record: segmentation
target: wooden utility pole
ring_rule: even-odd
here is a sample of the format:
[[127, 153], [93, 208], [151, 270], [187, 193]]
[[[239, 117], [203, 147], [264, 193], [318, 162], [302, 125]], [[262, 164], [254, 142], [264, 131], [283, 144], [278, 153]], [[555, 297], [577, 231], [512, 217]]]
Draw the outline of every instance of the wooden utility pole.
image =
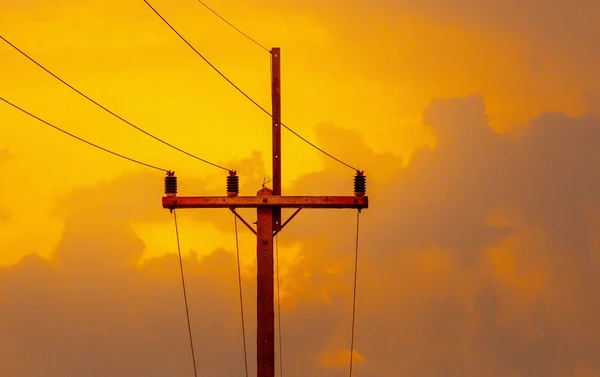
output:
[[[362, 172], [357, 171], [354, 188], [354, 196], [281, 196], [281, 128], [280, 71], [280, 49], [274, 47], [271, 51], [272, 67], [272, 112], [273, 190], [264, 187], [254, 196], [238, 196], [238, 178], [235, 172], [231, 172], [227, 179], [227, 196], [213, 196], [181, 197], [176, 195], [176, 178], [170, 172], [165, 180], [166, 196], [162, 198], [163, 208], [171, 209], [188, 208], [228, 208], [257, 236], [257, 377], [275, 377], [274, 316], [274, 299], [273, 242], [274, 236], [280, 231], [304, 208], [359, 209], [368, 208], [368, 198], [365, 194], [365, 177]], [[236, 208], [257, 208], [256, 230], [236, 212]], [[281, 223], [281, 208], [295, 208], [296, 210], [285, 222]]]

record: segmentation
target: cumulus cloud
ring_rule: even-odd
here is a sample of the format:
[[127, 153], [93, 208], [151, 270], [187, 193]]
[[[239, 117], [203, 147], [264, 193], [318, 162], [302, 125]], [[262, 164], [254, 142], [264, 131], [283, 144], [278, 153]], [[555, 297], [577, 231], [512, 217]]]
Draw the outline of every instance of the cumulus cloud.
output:
[[[406, 167], [395, 156], [375, 154], [358, 136], [327, 124], [318, 127], [319, 142], [347, 159], [358, 156], [368, 175], [371, 207], [361, 214], [357, 324], [357, 375], [374, 376], [599, 376], [600, 364], [597, 358], [600, 308], [600, 238], [598, 233], [600, 197], [600, 120], [592, 116], [572, 118], [562, 114], [543, 114], [515, 135], [500, 135], [489, 128], [482, 97], [433, 101], [423, 118], [436, 137], [436, 146], [419, 149]], [[138, 221], [165, 222], [171, 218], [156, 204], [161, 191], [153, 175], [129, 175], [105, 184], [77, 189], [66, 197], [57, 210], [65, 216], [65, 231], [53, 257], [47, 260], [32, 256], [0, 272], [0, 371], [1, 375], [38, 376], [88, 375], [179, 376], [191, 373], [177, 260], [173, 253], [137, 266], [145, 246], [131, 225]], [[327, 376], [347, 374], [355, 217], [354, 211], [304, 211], [281, 233], [281, 246], [297, 245], [300, 258], [287, 266], [282, 282], [285, 293], [282, 303], [284, 368], [287, 376]], [[185, 259], [195, 337], [201, 374], [230, 376], [243, 373], [235, 258], [233, 251], [220, 249], [201, 259], [192, 253]], [[326, 171], [303, 176], [288, 189], [290, 194], [334, 193], [342, 195], [351, 192], [353, 171], [330, 166]], [[250, 365], [254, 365], [254, 277], [244, 276]], [[256, 191], [264, 175], [260, 154], [244, 160], [251, 174], [245, 190]], [[211, 179], [197, 179], [187, 184], [195, 194], [220, 194]], [[230, 228], [230, 217], [213, 217], [196, 212], [193, 220]]]
[[586, 106], [588, 109], [598, 117], [600, 117], [600, 88], [596, 91], [588, 92], [585, 96]]

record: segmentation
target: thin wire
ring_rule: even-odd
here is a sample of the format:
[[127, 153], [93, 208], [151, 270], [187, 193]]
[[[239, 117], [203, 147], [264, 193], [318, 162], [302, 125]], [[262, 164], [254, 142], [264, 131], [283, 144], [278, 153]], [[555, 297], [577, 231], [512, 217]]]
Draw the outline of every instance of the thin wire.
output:
[[359, 244], [359, 235], [360, 215], [360, 211], [361, 210], [357, 211], [356, 234], [355, 260], [354, 269], [354, 284], [353, 293], [352, 316], [351, 336], [350, 359], [350, 363], [349, 376], [352, 377], [353, 369], [353, 360], [355, 328], [356, 299], [357, 283], [358, 256]]
[[198, 0], [199, 4], [200, 3], [205, 7], [211, 12], [227, 24], [244, 36], [255, 44], [268, 52], [270, 52], [270, 50], [245, 33], [227, 20], [215, 11], [204, 2], [202, 0]]
[[277, 237], [276, 235], [275, 239], [276, 265], [276, 272], [277, 278], [276, 282], [277, 286], [277, 305], [278, 327], [279, 357], [280, 377], [283, 377], [283, 367], [282, 346], [282, 342], [281, 321], [280, 288], [279, 262], [279, 260], [278, 235]]
[[242, 282], [241, 273], [241, 267], [239, 247], [238, 229], [237, 222], [237, 217], [234, 212], [233, 216], [234, 220], [236, 246], [237, 264], [238, 276], [239, 294], [240, 302], [241, 320], [242, 332], [243, 348], [244, 354], [245, 372], [245, 376], [248, 377], [248, 366], [247, 351], [245, 329], [244, 311], [243, 300]]
[[[240, 88], [215, 66], [203, 55], [184, 37], [146, 0], [143, 0], [157, 16], [185, 43], [217, 73], [240, 93], [263, 112], [272, 118], [272, 114], [253, 99]], [[286, 125], [281, 122], [281, 126], [291, 132], [305, 142], [325, 155], [345, 166], [356, 171], [360, 170], [335, 157], [306, 139]]]
[[358, 171], [360, 170], [356, 168], [325, 151], [299, 134], [295, 131], [283, 123], [281, 123], [282, 126], [299, 138], [305, 142], [325, 155], [336, 161], [341, 164], [353, 170]]
[[0, 96], [0, 100], [20, 111], [41, 122], [63, 133], [87, 144], [103, 151], [124, 159], [144, 166], [165, 172], [169, 171], [168, 169], [164, 169], [150, 164], [145, 163], [140, 161], [120, 154], [88, 141], [58, 127], [46, 121], [31, 113], [16, 105], [1, 97]]
[[191, 325], [189, 311], [185, 280], [184, 275], [183, 263], [182, 258], [178, 228], [176, 213], [176, 210], [173, 211], [176, 233], [178, 252], [181, 277], [185, 306], [187, 322], [191, 353], [193, 365], [194, 375], [196, 377], [198, 377], [196, 363]]
[[0, 34], [0, 38], [17, 51], [36, 65], [62, 83], [89, 101], [113, 116], [130, 126], [150, 137], [178, 151], [198, 160], [215, 167], [228, 171], [231, 170], [222, 166], [201, 158], [174, 145], [148, 132], [125, 119], [107, 108], [82, 92], [55, 74], [35, 60], [30, 56], [2, 36]]
[[270, 115], [270, 113], [259, 105], [259, 104], [250, 97], [240, 88], [228, 78], [215, 66], [184, 38], [164, 17], [146, 0], [143, 0], [157, 16], [181, 39], [200, 57], [214, 70], [224, 79], [236, 89], [249, 100], [267, 114]]

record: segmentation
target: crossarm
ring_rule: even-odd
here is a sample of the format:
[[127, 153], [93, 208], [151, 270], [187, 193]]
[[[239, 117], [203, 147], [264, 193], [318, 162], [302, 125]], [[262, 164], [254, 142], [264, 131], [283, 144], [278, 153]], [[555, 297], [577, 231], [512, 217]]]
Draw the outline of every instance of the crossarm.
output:
[[269, 207], [292, 208], [323, 208], [346, 209], [361, 209], [368, 208], [368, 197], [364, 196], [241, 196], [231, 197], [225, 196], [191, 197], [167, 196], [162, 198], [163, 208], [173, 209], [182, 208], [248, 208]]

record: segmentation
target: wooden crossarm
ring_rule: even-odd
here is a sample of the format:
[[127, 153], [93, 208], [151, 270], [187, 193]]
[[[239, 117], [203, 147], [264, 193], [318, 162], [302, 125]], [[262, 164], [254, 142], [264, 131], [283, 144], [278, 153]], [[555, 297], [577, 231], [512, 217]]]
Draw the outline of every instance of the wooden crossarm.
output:
[[368, 208], [368, 196], [238, 196], [234, 197], [222, 196], [194, 197], [166, 196], [162, 198], [163, 208], [171, 209], [186, 208], [252, 208], [267, 207], [290, 208], [321, 208], [344, 209], [361, 209]]

